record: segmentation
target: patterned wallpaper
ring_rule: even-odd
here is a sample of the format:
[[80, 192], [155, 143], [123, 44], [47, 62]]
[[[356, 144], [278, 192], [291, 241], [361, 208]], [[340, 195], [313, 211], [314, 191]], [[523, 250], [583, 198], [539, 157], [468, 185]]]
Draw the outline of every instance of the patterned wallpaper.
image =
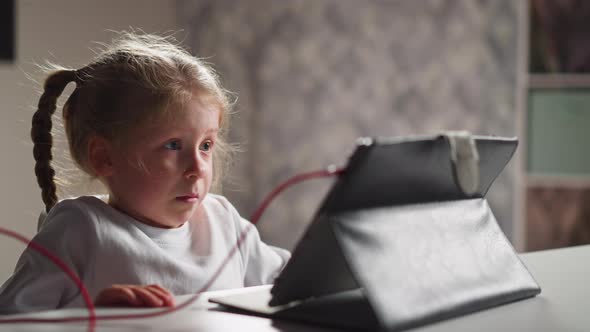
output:
[[[226, 87], [239, 97], [232, 125], [232, 141], [240, 143], [243, 151], [237, 156], [231, 179], [226, 181], [224, 192], [246, 218], [276, 184], [294, 174], [343, 162], [352, 149], [357, 136], [389, 136], [439, 133], [443, 130], [467, 129], [474, 133], [515, 136], [517, 132], [515, 103], [516, 95], [518, 3], [512, 0], [363, 0], [296, 0], [286, 1], [264, 0], [178, 0], [179, 20], [187, 35], [185, 42], [195, 53], [211, 62], [220, 73]], [[330, 184], [330, 180], [316, 180], [290, 189], [273, 203], [259, 224], [263, 236], [270, 242], [291, 248], [301, 235]], [[512, 215], [516, 166], [514, 161], [498, 180], [488, 196], [495, 214], [508, 237], [512, 235]]]

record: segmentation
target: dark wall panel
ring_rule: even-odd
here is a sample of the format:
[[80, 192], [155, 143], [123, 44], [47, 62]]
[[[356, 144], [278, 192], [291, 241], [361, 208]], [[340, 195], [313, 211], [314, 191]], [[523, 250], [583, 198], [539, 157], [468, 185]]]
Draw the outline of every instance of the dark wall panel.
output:
[[15, 57], [15, 0], [6, 0], [0, 2], [0, 61], [13, 61]]

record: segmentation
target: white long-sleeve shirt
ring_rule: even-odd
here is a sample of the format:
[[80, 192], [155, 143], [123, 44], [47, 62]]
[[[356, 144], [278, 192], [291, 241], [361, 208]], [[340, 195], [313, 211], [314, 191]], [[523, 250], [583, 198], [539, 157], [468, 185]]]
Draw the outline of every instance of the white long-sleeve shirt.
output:
[[[61, 201], [51, 210], [39, 232], [33, 240], [51, 251], [67, 264], [80, 277], [93, 299], [103, 289], [115, 284], [158, 284], [168, 289], [175, 295], [195, 293], [209, 280], [235, 245], [243, 230], [250, 228], [244, 241], [209, 290], [235, 288], [272, 283], [291, 255], [288, 251], [264, 244], [254, 226], [242, 218], [231, 204], [222, 196], [208, 194], [203, 202], [205, 212], [202, 217], [191, 219], [178, 228], [166, 229], [149, 226], [113, 208], [98, 198], [88, 196]], [[78, 307], [85, 306], [79, 290], [67, 275], [47, 259], [28, 247], [18, 260], [14, 273], [0, 288], [0, 315], [68, 307]]]

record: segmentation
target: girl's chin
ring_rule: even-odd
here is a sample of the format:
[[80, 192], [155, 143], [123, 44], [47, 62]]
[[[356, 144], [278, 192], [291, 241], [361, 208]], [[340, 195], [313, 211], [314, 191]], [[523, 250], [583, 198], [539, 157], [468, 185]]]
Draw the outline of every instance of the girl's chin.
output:
[[143, 222], [149, 225], [160, 228], [169, 228], [169, 229], [181, 227], [183, 225], [189, 220], [191, 215], [192, 215], [192, 211], [177, 211], [163, 215], [162, 215], [156, 220], [151, 220], [147, 221], [143, 220]]
[[190, 209], [192, 210], [181, 213], [175, 214], [173, 218], [170, 219], [172, 228], [173, 227], [179, 227], [183, 225], [186, 222], [191, 219], [191, 217], [195, 214], [196, 210], [197, 209]]
[[169, 210], [166, 216], [162, 216], [163, 220], [165, 218], [166, 221], [162, 223], [158, 222], [159, 225], [155, 225], [156, 227], [169, 228], [175, 228], [180, 227], [185, 224], [188, 220], [201, 215], [203, 209], [201, 205], [197, 202], [198, 203], [182, 206], [180, 209], [177, 205], [174, 209]]

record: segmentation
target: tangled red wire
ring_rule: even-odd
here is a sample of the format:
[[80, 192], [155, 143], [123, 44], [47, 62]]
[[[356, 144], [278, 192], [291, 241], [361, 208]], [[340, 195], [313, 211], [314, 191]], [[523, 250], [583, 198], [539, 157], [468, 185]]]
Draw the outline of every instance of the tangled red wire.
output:
[[[87, 321], [89, 322], [88, 331], [94, 331], [97, 320], [114, 320], [127, 319], [150, 318], [165, 315], [186, 308], [195, 302], [203, 292], [206, 292], [221, 273], [227, 264], [239, 249], [252, 227], [247, 228], [241, 233], [239, 238], [222, 263], [209, 280], [190, 298], [184, 302], [174, 307], [155, 312], [137, 314], [115, 315], [105, 315], [97, 316], [95, 312], [95, 307], [86, 287], [76, 274], [64, 263], [56, 256], [48, 250], [40, 245], [13, 231], [0, 227], [0, 233], [18, 240], [26, 244], [32, 249], [38, 252], [49, 259], [56, 265], [64, 271], [80, 290], [88, 311], [88, 316], [69, 317], [50, 319], [52, 318], [18, 318], [0, 319], [0, 324], [37, 323], [65, 323]], [[324, 170], [310, 172], [297, 175], [290, 178], [278, 186], [268, 194], [252, 215], [250, 222], [254, 225], [257, 223], [268, 206], [276, 196], [291, 186], [298, 183], [309, 179], [334, 176], [344, 172], [344, 168], [339, 168], [332, 166]]]

